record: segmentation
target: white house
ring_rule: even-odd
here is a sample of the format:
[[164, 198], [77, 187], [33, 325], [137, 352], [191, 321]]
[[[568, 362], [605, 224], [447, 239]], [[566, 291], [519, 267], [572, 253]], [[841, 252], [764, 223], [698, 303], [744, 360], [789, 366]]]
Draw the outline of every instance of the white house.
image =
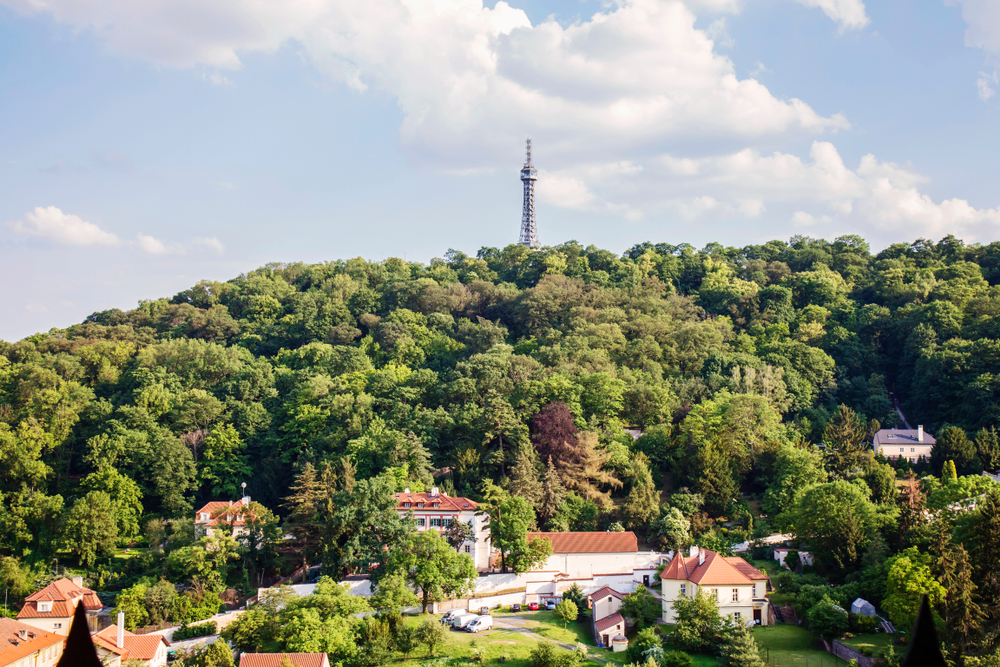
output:
[[153, 633], [144, 635], [138, 635], [124, 629], [124, 614], [120, 612], [118, 616], [118, 624], [110, 626], [92, 636], [93, 642], [104, 664], [118, 663], [123, 664], [129, 662], [147, 667], [164, 667], [167, 663], [167, 656], [169, 643], [162, 634]]
[[0, 667], [56, 667], [63, 654], [65, 642], [65, 636], [41, 630], [34, 626], [6, 618], [0, 618]]
[[490, 568], [490, 538], [486, 518], [477, 514], [478, 504], [468, 498], [447, 496], [434, 487], [430, 493], [412, 493], [408, 488], [401, 493], [393, 494], [397, 502], [397, 510], [402, 517], [411, 512], [419, 531], [433, 529], [443, 533], [448, 529], [453, 521], [459, 521], [471, 524], [473, 531], [473, 538], [459, 546], [459, 551], [469, 554], [478, 570]]
[[785, 562], [788, 556], [792, 552], [798, 552], [801, 564], [810, 566], [814, 564], [813, 558], [810, 552], [793, 548], [781, 547], [773, 549], [773, 559], [778, 561], [779, 565], [783, 567], [787, 566]]
[[934, 437], [924, 432], [924, 428], [921, 424], [916, 430], [908, 429], [883, 429], [877, 432], [873, 439], [873, 446], [875, 453], [892, 459], [903, 458], [914, 461], [922, 457], [926, 459], [930, 457], [932, 449], [936, 442]]
[[233, 526], [231, 535], [234, 539], [247, 532], [245, 521], [245, 512], [251, 501], [250, 496], [244, 496], [238, 501], [211, 501], [195, 512], [195, 531], [197, 537], [213, 536], [219, 524]]
[[592, 611], [592, 631], [596, 641], [600, 647], [611, 648], [617, 652], [627, 649], [628, 642], [625, 636], [626, 628], [626, 623], [619, 611], [624, 595], [618, 591], [608, 586], [604, 586], [590, 594], [588, 597]]
[[64, 578], [55, 581], [39, 591], [28, 596], [24, 605], [17, 615], [17, 620], [28, 625], [57, 635], [68, 636], [74, 613], [79, 604], [83, 605], [89, 616], [94, 615], [102, 609], [103, 605], [94, 591], [84, 588], [82, 577], [75, 577], [71, 580]]
[[664, 622], [672, 625], [675, 621], [674, 601], [685, 597], [694, 596], [703, 591], [718, 601], [720, 614], [730, 615], [736, 623], [763, 625], [772, 625], [774, 621], [770, 614], [766, 596], [767, 576], [739, 557], [724, 557], [713, 551], [692, 546], [687, 557], [680, 553], [676, 554], [660, 576], [662, 581], [662, 610]]

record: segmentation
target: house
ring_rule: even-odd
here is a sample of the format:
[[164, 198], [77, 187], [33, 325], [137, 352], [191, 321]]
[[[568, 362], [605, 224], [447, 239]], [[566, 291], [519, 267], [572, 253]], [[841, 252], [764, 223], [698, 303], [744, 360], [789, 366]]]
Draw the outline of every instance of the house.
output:
[[778, 561], [779, 566], [783, 567], [787, 566], [785, 562], [789, 554], [797, 551], [801, 564], [810, 566], [814, 564], [813, 558], [810, 552], [806, 551], [803, 551], [793, 548], [780, 547], [773, 550], [773, 559]]
[[32, 625], [6, 618], [0, 618], [0, 667], [55, 667], [63, 654], [65, 643], [65, 636], [41, 630]]
[[231, 535], [234, 539], [247, 532], [245, 524], [245, 510], [249, 507], [251, 500], [249, 496], [245, 496], [236, 501], [211, 501], [195, 512], [195, 531], [196, 537], [213, 536], [220, 524], [231, 527]]
[[857, 598], [852, 602], [850, 611], [855, 614], [867, 616], [876, 616], [876, 611], [873, 605], [863, 598]]
[[444, 533], [455, 520], [471, 524], [473, 531], [473, 539], [467, 541], [458, 547], [459, 551], [470, 555], [477, 569], [487, 569], [490, 565], [490, 540], [487, 518], [476, 513], [479, 505], [470, 499], [461, 497], [450, 497], [440, 492], [438, 487], [433, 487], [430, 493], [413, 493], [407, 488], [401, 493], [394, 494], [400, 516], [412, 515], [418, 531], [434, 529]]
[[924, 428], [921, 424], [916, 430], [908, 429], [883, 429], [877, 432], [873, 439], [873, 447], [876, 454], [880, 454], [891, 459], [904, 458], [912, 462], [916, 461], [920, 458], [928, 459], [936, 442], [934, 437], [924, 432]]
[[93, 635], [92, 640], [104, 665], [119, 661], [122, 665], [133, 660], [146, 667], [163, 667], [167, 662], [167, 655], [170, 644], [162, 634], [137, 635], [124, 629], [124, 613], [119, 612], [117, 625], [112, 625]]
[[592, 610], [592, 631], [595, 641], [599, 647], [610, 648], [617, 652], [627, 649], [628, 642], [625, 637], [626, 623], [619, 611], [624, 595], [620, 592], [608, 586], [604, 586], [587, 596]]
[[27, 597], [24, 605], [17, 615], [17, 620], [32, 627], [61, 636], [68, 636], [74, 613], [78, 604], [83, 604], [89, 618], [94, 616], [104, 607], [95, 592], [84, 588], [82, 577], [75, 577], [71, 579], [63, 578], [53, 582], [41, 590]]
[[[580, 578], [588, 579], [604, 575], [619, 574], [632, 574], [637, 568], [638, 542], [634, 532], [615, 532], [595, 531], [593, 532], [557, 532], [549, 533], [533, 532], [527, 534], [527, 539], [544, 538], [552, 542], [553, 552], [544, 565], [536, 569], [540, 571], [553, 571], [559, 573], [563, 578], [576, 579]], [[650, 574], [644, 582], [648, 584]], [[654, 564], [651, 572], [655, 572]]]
[[766, 593], [767, 576], [739, 557], [725, 557], [713, 551], [692, 546], [687, 557], [680, 553], [676, 554], [661, 574], [663, 621], [669, 625], [675, 622], [674, 600], [697, 595], [700, 589], [718, 601], [720, 614], [732, 616], [733, 622], [760, 625], [772, 625], [774, 621], [770, 614]]
[[288, 662], [295, 667], [329, 667], [329, 661], [326, 653], [243, 653], [240, 658], [239, 667], [281, 667], [286, 657]]

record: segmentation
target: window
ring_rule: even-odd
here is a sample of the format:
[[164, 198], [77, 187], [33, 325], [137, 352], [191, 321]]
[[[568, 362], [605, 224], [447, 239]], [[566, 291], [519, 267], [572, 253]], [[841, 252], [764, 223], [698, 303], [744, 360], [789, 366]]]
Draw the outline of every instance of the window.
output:
[[732, 591], [732, 601], [734, 602], [738, 602], [739, 600], [739, 589], [737, 588], [733, 588]]
[[431, 518], [430, 523], [431, 527], [441, 527], [443, 521], [439, 518]]
[[422, 508], [424, 507], [424, 503], [422, 502], [418, 502], [417, 505], [418, 508]]
[[450, 527], [453, 521], [452, 519], [445, 519], [443, 522], [443, 526], [446, 527]]
[[407, 502], [406, 502], [403, 504], [405, 508], [409, 508], [411, 505], [411, 503]]
[[915, 448], [912, 448], [911, 446], [911, 453], [914, 452], [915, 452]]
[[424, 527], [425, 525], [425, 519], [423, 518], [420, 518], [416, 519], [416, 525], [419, 527]]
[[207, 513], [201, 513], [201, 520], [204, 521], [208, 521], [209, 519], [209, 514]]
[[681, 585], [680, 583], [680, 597], [686, 597], [686, 588], [687, 588], [686, 584], [682, 583]]
[[54, 629], [60, 629], [62, 628], [62, 624], [60, 623], [54, 623], [53, 625]]
[[471, 547], [470, 545], [466, 545], [464, 548], [465, 553], [470, 554], [471, 552]]
[[717, 602], [719, 598], [718, 593], [719, 592], [717, 588], [716, 588], [714, 589], [713, 590], [713, 597]]
[[440, 504], [436, 502], [431, 505], [435, 508], [439, 508]]
[[39, 601], [38, 604], [38, 611], [48, 613], [46, 612], [51, 612], [51, 605], [52, 605], [51, 601]]
[[736, 623], [739, 623], [741, 619], [741, 613], [739, 612], [734, 612], [733, 614], [733, 618]]
[[901, 447], [900, 450], [901, 453], [905, 451], [905, 449]]

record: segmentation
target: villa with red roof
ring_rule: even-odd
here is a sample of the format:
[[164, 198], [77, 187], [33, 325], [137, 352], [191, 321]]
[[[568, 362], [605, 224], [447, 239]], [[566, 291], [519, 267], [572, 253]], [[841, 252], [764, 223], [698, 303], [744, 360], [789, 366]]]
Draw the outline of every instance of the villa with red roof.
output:
[[154, 633], [143, 635], [135, 634], [124, 629], [124, 615], [119, 613], [118, 625], [112, 625], [93, 635], [92, 640], [103, 664], [108, 665], [119, 663], [123, 665], [127, 662], [139, 663], [145, 667], [163, 667], [167, 662], [169, 644], [163, 635]]
[[82, 603], [89, 615], [94, 615], [102, 609], [103, 605], [94, 591], [84, 588], [82, 577], [75, 577], [71, 580], [63, 577], [27, 597], [24, 605], [17, 615], [17, 620], [23, 623], [47, 632], [63, 636], [68, 636], [74, 613], [78, 605]]
[[245, 521], [245, 512], [251, 501], [248, 495], [236, 501], [213, 501], [209, 502], [195, 513], [195, 530], [197, 537], [213, 536], [219, 525], [231, 526], [231, 536], [235, 539], [246, 532]]
[[735, 622], [745, 624], [772, 625], [774, 620], [770, 613], [766, 596], [767, 576], [740, 557], [725, 557], [715, 552], [692, 545], [688, 557], [678, 552], [660, 575], [662, 583], [662, 605], [663, 621], [669, 625], [675, 622], [674, 600], [695, 596], [701, 590], [718, 601], [720, 614], [731, 616]]
[[478, 507], [477, 503], [465, 497], [450, 497], [440, 492], [437, 487], [433, 487], [430, 493], [413, 493], [407, 488], [401, 493], [394, 494], [400, 516], [404, 516], [408, 513], [412, 514], [418, 531], [435, 530], [444, 533], [455, 520], [471, 524], [474, 537], [458, 547], [459, 551], [470, 556], [477, 569], [482, 570], [490, 567], [490, 536], [487, 526], [487, 519], [477, 513]]
[[0, 618], [0, 667], [56, 667], [63, 653], [66, 640], [64, 636], [41, 630], [33, 626], [7, 618]]

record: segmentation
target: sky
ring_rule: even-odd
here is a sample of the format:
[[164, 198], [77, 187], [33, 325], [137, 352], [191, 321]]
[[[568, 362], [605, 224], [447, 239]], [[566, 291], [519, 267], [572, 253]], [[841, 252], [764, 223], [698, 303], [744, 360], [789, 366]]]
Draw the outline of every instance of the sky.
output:
[[0, 282], [0, 339], [11, 341], [80, 321], [93, 312], [171, 296], [203, 279], [226, 280], [270, 262], [397, 257], [426, 262], [452, 248], [469, 253], [518, 240], [524, 138], [531, 136], [538, 179], [536, 207], [540, 242], [551, 245], [573, 240], [620, 252], [641, 241], [742, 246], [800, 234], [825, 238], [860, 233], [876, 250], [897, 242], [955, 234], [969, 243], [1000, 239], [1000, 1], [979, 0], [364, 0], [0, 0]]

